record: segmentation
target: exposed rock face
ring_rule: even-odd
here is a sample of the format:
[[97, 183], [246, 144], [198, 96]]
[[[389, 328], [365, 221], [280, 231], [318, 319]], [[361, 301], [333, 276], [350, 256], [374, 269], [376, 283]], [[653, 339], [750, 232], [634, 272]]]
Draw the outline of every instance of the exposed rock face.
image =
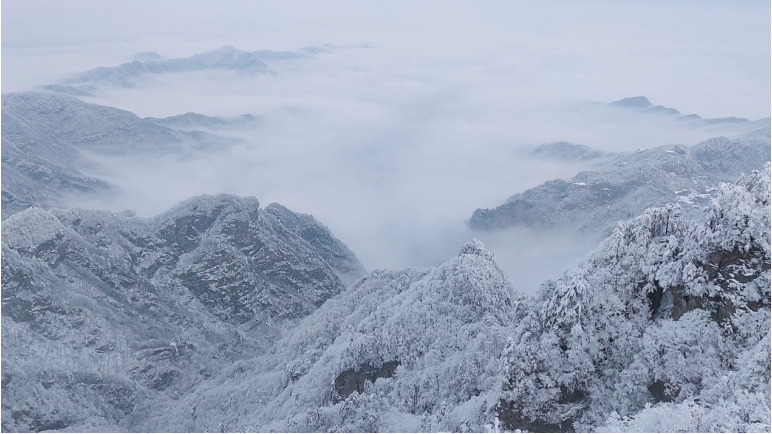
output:
[[[672, 310], [671, 315], [674, 320], [678, 320], [686, 313], [698, 308], [709, 310], [713, 319], [720, 323], [724, 323], [736, 310], [735, 304], [742, 296], [737, 292], [746, 285], [763, 278], [770, 268], [769, 260], [764, 258], [764, 253], [755, 248], [743, 253], [738, 247], [730, 251], [714, 251], [701, 266], [708, 280], [721, 289], [711, 296], [703, 295], [687, 294], [681, 285], [666, 289], [672, 294]], [[758, 310], [761, 304], [756, 298], [744, 299], [742, 309]]]
[[[303, 317], [365, 273], [355, 256], [311, 216], [298, 215], [278, 205], [269, 206], [274, 212], [261, 209], [256, 199], [224, 195], [195, 197], [150, 220], [99, 211], [30, 208], [4, 221], [2, 242], [3, 332], [3, 429], [12, 431], [41, 430], [66, 427], [92, 419], [105, 426], [125, 426], [158, 393], [174, 398], [234, 361], [267, 350], [285, 320]], [[287, 228], [277, 216], [276, 209], [295, 224]], [[306, 233], [312, 242], [306, 241], [299, 233]]]
[[335, 388], [337, 395], [341, 398], [346, 398], [354, 392], [360, 393], [364, 393], [366, 384], [373, 383], [380, 378], [391, 378], [399, 365], [398, 361], [384, 363], [381, 367], [374, 367], [369, 364], [360, 365], [357, 370], [348, 370], [341, 373], [335, 378]]
[[512, 409], [506, 401], [502, 401], [497, 408], [498, 417], [504, 427], [509, 430], [520, 430], [525, 432], [544, 433], [550, 433], [573, 432], [573, 425], [571, 421], [561, 421], [557, 423], [550, 423], [537, 419], [532, 420], [524, 416], [519, 412]]
[[677, 201], [683, 205], [685, 213], [691, 217], [699, 217], [703, 206], [709, 202], [709, 190], [720, 182], [734, 182], [743, 173], [762, 169], [765, 163], [770, 161], [770, 138], [768, 128], [733, 140], [722, 137], [708, 140], [694, 146], [670, 145], [630, 154], [617, 154], [597, 170], [580, 173], [570, 180], [552, 180], [513, 196], [505, 203], [493, 209], [479, 209], [474, 212], [468, 224], [475, 229], [496, 230], [516, 226], [551, 228], [571, 227], [581, 231], [604, 231], [607, 235], [617, 222], [641, 214], [647, 208]]

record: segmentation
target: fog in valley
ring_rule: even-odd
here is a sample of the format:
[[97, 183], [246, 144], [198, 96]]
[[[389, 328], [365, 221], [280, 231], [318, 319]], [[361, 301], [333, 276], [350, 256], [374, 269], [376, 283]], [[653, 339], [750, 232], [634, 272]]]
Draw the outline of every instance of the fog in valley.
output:
[[[696, 128], [655, 115], [644, 115], [605, 105], [615, 100], [643, 95], [654, 103], [710, 118], [737, 116], [753, 120], [770, 116], [770, 73], [769, 52], [769, 3], [657, 2], [487, 2], [483, 3], [413, 2], [296, 2], [281, 4], [218, 2], [144, 2], [113, 3], [79, 2], [3, 2], [3, 92], [33, 90], [89, 69], [129, 62], [137, 52], [155, 52], [166, 58], [186, 57], [229, 44], [241, 50], [295, 50], [308, 46], [321, 47], [316, 53], [300, 58], [268, 62], [269, 72], [215, 70], [143, 75], [130, 88], [103, 86], [82, 100], [135, 112], [139, 117], [165, 117], [190, 112], [223, 117], [251, 114], [261, 119], [254, 126], [206, 132], [235, 139], [229, 147], [157, 155], [87, 156], [94, 162], [89, 173], [119, 187], [111, 196], [74, 201], [74, 206], [135, 212], [150, 217], [189, 197], [202, 194], [227, 193], [257, 197], [263, 206], [275, 201], [297, 212], [312, 214], [353, 250], [368, 270], [418, 268], [438, 264], [456, 254], [464, 242], [476, 237], [485, 243], [519, 289], [532, 294], [544, 278], [558, 275], [597, 244], [597, 234], [517, 229], [493, 232], [472, 231], [466, 224], [475, 209], [496, 207], [512, 195], [552, 179], [566, 179], [592, 167], [592, 163], [536, 158], [530, 154], [540, 144], [562, 141], [582, 144], [607, 152], [627, 152], [669, 144], [693, 145], [707, 138], [734, 133], [730, 128]], [[747, 8], [766, 11], [748, 19]]]

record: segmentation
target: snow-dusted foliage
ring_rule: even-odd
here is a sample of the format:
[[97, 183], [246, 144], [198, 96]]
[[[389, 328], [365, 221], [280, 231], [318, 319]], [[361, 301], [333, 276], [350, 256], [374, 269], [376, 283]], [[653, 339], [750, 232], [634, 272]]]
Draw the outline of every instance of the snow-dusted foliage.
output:
[[[538, 431], [591, 430], [638, 431], [770, 431], [770, 167], [707, 193], [688, 192], [709, 201], [706, 220], [699, 224], [687, 220], [695, 210], [665, 203], [677, 189], [714, 186], [713, 173], [725, 178], [769, 159], [769, 133], [711, 140], [690, 148], [674, 145], [630, 155], [604, 156], [609, 171], [579, 174], [575, 182], [553, 181], [510, 202], [518, 217], [532, 223], [551, 218], [598, 223], [639, 213], [639, 217], [621, 223], [580, 266], [544, 283], [537, 299], [520, 297], [483, 244], [473, 240], [442, 265], [426, 270], [376, 271], [366, 276], [354, 254], [311, 216], [296, 214], [275, 203], [261, 209], [257, 200], [226, 195], [193, 197], [152, 220], [101, 211], [43, 209], [65, 193], [106, 190], [107, 184], [78, 173], [80, 148], [105, 153], [158, 151], [201, 142], [185, 131], [192, 124], [224, 125], [234, 121], [190, 115], [153, 120], [60, 95], [25, 93], [3, 95], [3, 197], [2, 270], [2, 430], [7, 431], [389, 431], [462, 432], [507, 429]], [[264, 68], [263, 61], [313, 53], [247, 53], [226, 47], [193, 58], [164, 60], [153, 58], [87, 74], [72, 85], [114, 84], [171, 68]], [[653, 199], [662, 206], [642, 210]]]
[[678, 204], [649, 209], [643, 215], [628, 222], [620, 222], [613, 234], [576, 270], [544, 283], [539, 297], [523, 305], [526, 312], [502, 356], [503, 391], [498, 413], [504, 428], [559, 431], [574, 429], [612, 431], [770, 431], [770, 367], [769, 363], [770, 279], [770, 165], [733, 184], [722, 184], [713, 198], [705, 223], [684, 222]]
[[677, 204], [650, 209], [631, 221], [623, 222], [582, 264], [557, 279], [545, 281], [538, 297], [529, 300], [517, 294], [482, 242], [468, 242], [457, 256], [430, 270], [376, 271], [357, 281], [362, 269], [351, 252], [310, 216], [298, 215], [276, 204], [260, 209], [257, 200], [224, 195], [193, 198], [150, 220], [99, 211], [30, 209], [8, 218], [3, 226], [3, 430], [276, 431], [319, 432], [528, 430], [533, 431], [770, 431], [770, 168], [764, 170], [717, 189], [703, 223], [686, 222]]
[[[194, 394], [180, 402], [180, 408], [196, 407], [196, 421], [187, 420], [184, 429], [200, 431], [217, 428], [215, 421], [225, 421], [225, 430], [326, 431], [481, 431], [491, 418], [491, 412], [498, 399], [498, 361], [507, 338], [511, 334], [520, 299], [489, 252], [477, 240], [464, 245], [460, 254], [436, 268], [425, 270], [375, 271], [326, 303], [291, 329], [275, 346], [275, 352], [238, 371], [202, 385]], [[149, 426], [160, 423], [163, 430], [179, 429], [181, 421], [159, 420]], [[232, 402], [227, 409], [222, 409], [221, 402]]]
[[195, 197], [150, 220], [102, 211], [28, 209], [5, 219], [2, 229], [2, 423], [3, 431], [36, 431], [52, 429], [91, 430], [127, 430], [170, 400], [175, 399], [237, 361], [266, 352], [284, 324], [303, 317], [365, 273], [354, 255], [311, 216], [299, 215], [275, 204], [261, 210], [256, 199], [221, 195]]

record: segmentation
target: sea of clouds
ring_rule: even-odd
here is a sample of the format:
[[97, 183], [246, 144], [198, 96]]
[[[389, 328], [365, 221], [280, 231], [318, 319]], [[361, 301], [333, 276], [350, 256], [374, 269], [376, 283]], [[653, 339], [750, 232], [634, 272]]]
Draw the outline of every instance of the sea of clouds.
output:
[[540, 144], [564, 140], [615, 153], [674, 143], [693, 144], [723, 132], [695, 129], [664, 119], [607, 107], [603, 103], [644, 94], [655, 103], [707, 117], [741, 116], [753, 119], [770, 116], [769, 3], [533, 2], [334, 2], [251, 3], [231, 2], [3, 2], [3, 92], [29, 90], [90, 68], [128, 62], [136, 52], [156, 52], [167, 58], [188, 56], [229, 44], [243, 50], [288, 50], [331, 43], [333, 48], [308, 58], [269, 63], [270, 73], [207, 71], [144, 76], [133, 88], [103, 88], [85, 101], [127, 109], [141, 116], [164, 117], [192, 111], [212, 116], [260, 115], [264, 120], [258, 128], [216, 133], [239, 139], [230, 149], [151, 158], [140, 156], [99, 158], [93, 174], [119, 186], [121, 194], [75, 205], [154, 215], [188, 197], [210, 192], [256, 196], [264, 206], [275, 201], [297, 212], [312, 214], [353, 250], [368, 269], [433, 266], [455, 254], [464, 241], [476, 236], [493, 250], [517, 287], [532, 293], [542, 279], [565, 269], [593, 245], [595, 239], [566, 233], [519, 230], [475, 234], [465, 224], [475, 209], [499, 205], [513, 194], [554, 178], [568, 178], [591, 167], [587, 164], [534, 159], [529, 153]]

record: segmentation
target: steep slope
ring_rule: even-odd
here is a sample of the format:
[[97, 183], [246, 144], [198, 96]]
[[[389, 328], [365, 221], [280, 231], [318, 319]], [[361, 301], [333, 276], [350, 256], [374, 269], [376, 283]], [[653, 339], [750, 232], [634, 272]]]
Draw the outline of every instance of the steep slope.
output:
[[[726, 431], [769, 430], [770, 173], [768, 168], [733, 185], [722, 185], [714, 194], [710, 212], [703, 224], [684, 221], [678, 204], [652, 209], [619, 227], [578, 269], [569, 271], [561, 279], [546, 281], [538, 298], [526, 299], [513, 290], [492, 256], [478, 241], [467, 243], [458, 255], [436, 268], [424, 270], [376, 271], [335, 297], [287, 331], [268, 355], [238, 362], [173, 404], [173, 410], [151, 415], [138, 429], [169, 431], [274, 431], [329, 432], [433, 431], [458, 432], [497, 429], [540, 431], [676, 429]], [[671, 414], [678, 416], [649, 425], [653, 419]]]
[[376, 271], [344, 290], [344, 280], [354, 281], [360, 267], [354, 257], [317, 222], [273, 204], [261, 210], [256, 200], [224, 196], [193, 198], [150, 220], [101, 212], [28, 209], [3, 224], [3, 429], [10, 431], [48, 429], [170, 431], [480, 431], [499, 428], [538, 431], [603, 430], [769, 431], [770, 411], [770, 165], [763, 171], [714, 191], [708, 216], [701, 224], [684, 220], [678, 204], [652, 209], [618, 227], [584, 263], [561, 278], [545, 282], [538, 298], [524, 299], [511, 286], [492, 254], [476, 241], [465, 244], [458, 256], [428, 270]]
[[10, 431], [39, 431], [49, 429], [124, 430], [143, 419], [153, 402], [176, 399], [236, 360], [256, 355], [269, 348], [284, 324], [303, 317], [365, 272], [352, 253], [310, 216], [297, 215], [281, 207], [281, 216], [296, 218], [292, 227], [285, 226], [275, 212], [261, 209], [256, 199], [223, 195], [195, 197], [150, 220], [99, 211], [29, 209], [4, 220], [2, 236], [3, 429]]
[[128, 111], [87, 103], [70, 96], [39, 92], [2, 94], [2, 204], [3, 218], [34, 205], [49, 207], [57, 205], [68, 196], [111, 191], [106, 181], [83, 175], [88, 165], [81, 152], [87, 151], [99, 154], [137, 154], [181, 152], [191, 149], [220, 149], [232, 144], [232, 140], [199, 132], [178, 131], [141, 118]]
[[512, 196], [508, 202], [493, 209], [477, 209], [468, 223], [473, 229], [494, 230], [517, 226], [548, 227], [568, 227], [583, 231], [609, 231], [617, 221], [628, 219], [643, 212], [648, 206], [658, 206], [675, 201], [682, 202], [687, 217], [699, 217], [701, 207], [707, 202], [710, 190], [720, 182], [734, 181], [743, 173], [761, 169], [770, 159], [770, 132], [766, 129], [747, 134], [737, 139], [714, 138], [693, 146], [669, 145], [634, 153], [618, 154], [596, 170], [579, 173], [570, 180], [553, 180]]
[[714, 196], [705, 223], [684, 222], [678, 205], [650, 209], [636, 219], [621, 224], [579, 268], [554, 281], [545, 281], [539, 298], [526, 303], [522, 319], [502, 358], [503, 392], [498, 415], [504, 428], [537, 431], [599, 430], [604, 431], [770, 431], [770, 164], [765, 169], [732, 185], [723, 184]]
[[[44, 92], [3, 93], [2, 100], [3, 141], [9, 141], [8, 150], [4, 147], [3, 151], [15, 154], [33, 154], [55, 161], [71, 162], [78, 157], [73, 148], [115, 154], [143, 151], [160, 152], [176, 150], [184, 143], [200, 136], [174, 130], [147, 119], [143, 119], [128, 111], [84, 102], [74, 97]], [[221, 139], [211, 135], [212, 140]]]
[[[518, 308], [519, 298], [489, 252], [477, 241], [465, 244], [459, 255], [435, 268], [425, 270], [375, 271], [304, 319], [278, 342], [272, 355], [234, 367], [231, 372], [202, 384], [196, 392], [176, 403], [177, 420], [157, 414], [142, 429], [201, 431], [207, 430], [292, 431], [415, 431], [423, 429], [448, 431], [460, 428], [481, 430], [497, 400], [487, 395], [498, 383], [498, 359]], [[195, 416], [190, 415], [189, 408], [195, 408]]]

